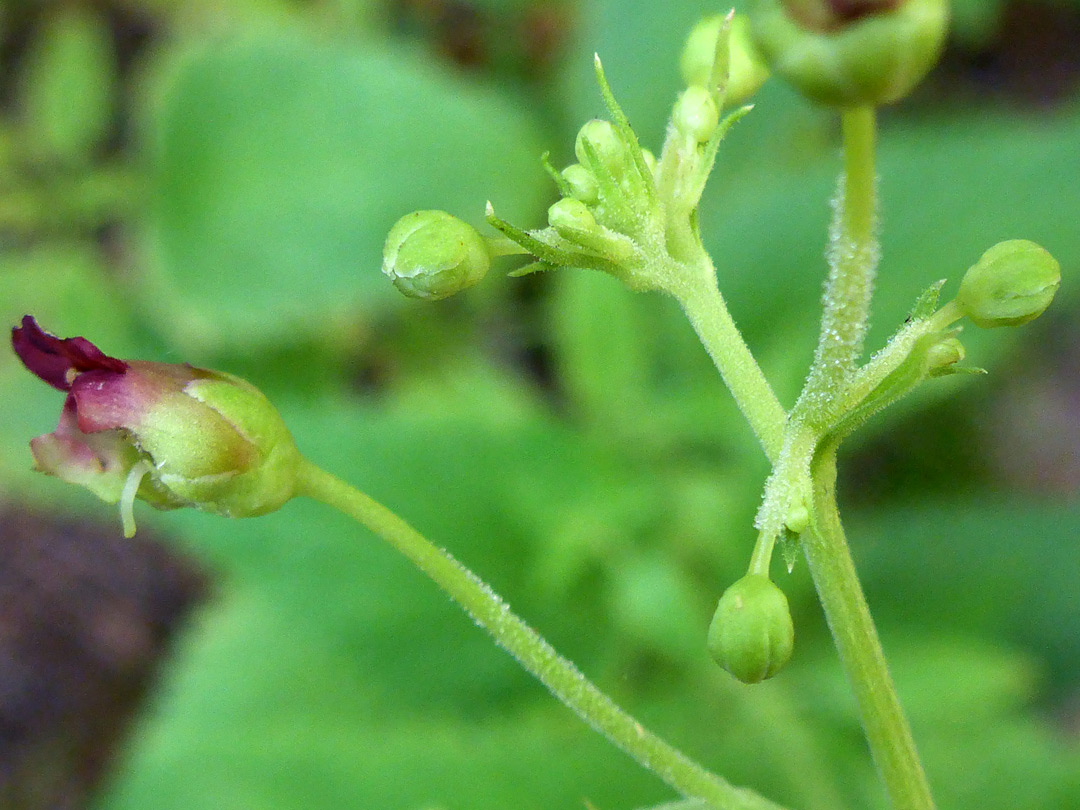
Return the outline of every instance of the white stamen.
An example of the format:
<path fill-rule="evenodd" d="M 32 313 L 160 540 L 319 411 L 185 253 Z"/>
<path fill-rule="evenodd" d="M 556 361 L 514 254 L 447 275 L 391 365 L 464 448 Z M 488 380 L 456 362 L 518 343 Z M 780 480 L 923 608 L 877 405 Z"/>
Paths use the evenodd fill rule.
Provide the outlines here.
<path fill-rule="evenodd" d="M 124 536 L 129 539 L 136 534 L 136 526 L 133 511 L 133 504 L 142 479 L 152 468 L 151 464 L 144 459 L 133 466 L 130 470 L 119 499 L 119 503 Z"/>

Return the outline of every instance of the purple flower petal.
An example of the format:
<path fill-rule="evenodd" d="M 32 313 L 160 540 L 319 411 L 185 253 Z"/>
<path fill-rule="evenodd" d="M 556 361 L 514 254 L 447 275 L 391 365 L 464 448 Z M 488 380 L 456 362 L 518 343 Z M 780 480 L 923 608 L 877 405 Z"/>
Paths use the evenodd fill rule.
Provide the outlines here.
<path fill-rule="evenodd" d="M 27 369 L 52 386 L 62 391 L 70 390 L 74 372 L 79 373 L 96 370 L 117 374 L 121 374 L 127 370 L 128 364 L 121 360 L 107 356 L 89 341 L 81 337 L 61 339 L 42 330 L 31 315 L 25 315 L 22 320 L 22 326 L 12 328 L 12 347 Z"/>
<path fill-rule="evenodd" d="M 189 366 L 165 364 L 133 360 L 126 373 L 118 375 L 110 371 L 96 369 L 79 374 L 71 386 L 70 394 L 77 404 L 78 426 L 83 433 L 120 429 L 137 432 L 145 415 L 164 397 L 181 392 L 186 384 L 196 378 L 195 370 Z"/>

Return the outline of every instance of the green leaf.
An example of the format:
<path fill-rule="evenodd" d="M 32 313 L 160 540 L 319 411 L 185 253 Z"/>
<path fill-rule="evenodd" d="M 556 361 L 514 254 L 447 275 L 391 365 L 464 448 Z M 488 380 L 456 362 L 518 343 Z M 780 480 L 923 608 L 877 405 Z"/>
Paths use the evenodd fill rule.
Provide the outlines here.
<path fill-rule="evenodd" d="M 648 358 L 640 315 L 641 299 L 628 293 L 622 284 L 599 273 L 569 269 L 556 276 L 554 294 L 550 300 L 550 324 L 555 346 L 555 359 L 559 380 L 575 409 L 590 423 L 609 421 L 617 425 L 636 411 L 646 382 Z"/>
<path fill-rule="evenodd" d="M 1074 499 L 1039 503 L 1018 499 L 975 497 L 968 500 L 949 500 L 877 509 L 848 518 L 866 588 L 876 615 L 888 622 L 897 620 L 938 633 L 950 632 L 987 635 L 1023 646 L 1073 682 L 1080 667 L 1080 605 L 1074 597 L 1075 572 L 1080 569 L 1080 549 L 1075 541 L 1080 512 Z"/>
<path fill-rule="evenodd" d="M 536 118 L 519 104 L 489 88 L 441 73 L 413 53 L 365 42 L 351 47 L 327 45 L 299 35 L 282 33 L 230 41 L 192 50 L 171 60 L 150 124 L 154 139 L 152 243 L 158 270 L 143 287 L 143 301 L 173 338 L 188 346 L 214 346 L 225 340 L 259 346 L 284 341 L 297 334 L 325 331 L 334 319 L 402 303 L 380 271 L 382 244 L 392 223 L 409 210 L 441 208 L 479 225 L 485 199 L 494 198 L 515 217 L 524 218 L 539 210 L 548 191 L 535 156 L 540 152 Z"/>
<path fill-rule="evenodd" d="M 64 4 L 53 9 L 31 48 L 23 75 L 25 119 L 33 149 L 42 151 L 50 158 L 75 164 L 88 162 L 95 148 L 100 145 L 112 124 L 117 69 L 111 36 L 106 21 L 90 8 Z"/>
<path fill-rule="evenodd" d="M 950 34 L 968 48 L 986 48 L 991 45 L 994 35 L 1000 31 L 1003 13 L 1007 5 L 1007 0 L 952 0 L 950 7 Z"/>

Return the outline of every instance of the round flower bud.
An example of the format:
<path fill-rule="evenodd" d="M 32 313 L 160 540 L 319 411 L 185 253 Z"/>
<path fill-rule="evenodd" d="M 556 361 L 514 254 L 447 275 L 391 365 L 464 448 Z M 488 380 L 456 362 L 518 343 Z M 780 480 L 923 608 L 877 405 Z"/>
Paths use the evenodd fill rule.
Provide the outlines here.
<path fill-rule="evenodd" d="M 719 111 L 712 93 L 704 87 L 693 85 L 681 93 L 673 109 L 672 121 L 677 130 L 700 142 L 707 142 L 719 124 Z"/>
<path fill-rule="evenodd" d="M 583 231 L 590 231 L 596 229 L 597 225 L 595 218 L 586 205 L 579 200 L 564 198 L 551 205 L 548 210 L 548 222 L 560 235 L 569 240 L 575 241 L 575 237 Z"/>
<path fill-rule="evenodd" d="M 766 575 L 748 574 L 729 587 L 721 597 L 708 632 L 708 647 L 711 655 L 718 664 L 743 683 L 757 683 L 774 675 L 786 664 L 792 654 L 794 639 L 793 624 L 786 596 Z"/>
<path fill-rule="evenodd" d="M 906 96 L 938 60 L 947 30 L 948 6 L 946 0 L 896 0 L 890 3 L 868 2 L 855 6 L 820 0 L 794 4 L 789 0 L 754 0 L 751 10 L 751 32 L 756 46 L 771 69 L 816 103 L 839 107 L 888 104 Z"/>
<path fill-rule="evenodd" d="M 579 164 L 572 164 L 564 169 L 561 173 L 563 178 L 570 187 L 574 199 L 590 204 L 598 202 L 599 188 L 595 175 L 583 166 Z"/>
<path fill-rule="evenodd" d="M 1060 266 L 1051 254 L 1035 243 L 1025 240 L 1007 240 L 988 249 L 976 264 L 969 269 L 962 280 L 956 301 L 962 312 L 979 327 L 988 328 L 1023 324 L 1039 316 L 1050 304 L 1060 284 Z"/>
<path fill-rule="evenodd" d="M 591 144 L 599 161 L 616 180 L 620 179 L 628 162 L 627 147 L 615 127 L 608 121 L 600 119 L 592 119 L 582 126 L 577 135 L 575 143 L 575 154 L 579 162 L 587 167 L 590 161 L 584 146 L 586 140 Z"/>
<path fill-rule="evenodd" d="M 962 361 L 966 355 L 966 349 L 957 337 L 948 337 L 934 345 L 929 349 L 926 360 L 929 377 L 935 377 L 943 376 L 953 372 L 952 366 Z"/>
<path fill-rule="evenodd" d="M 749 17 L 737 13 L 731 21 L 729 37 L 729 72 L 724 102 L 729 105 L 739 104 L 754 94 L 769 76 L 769 71 L 756 50 L 751 39 Z M 701 20 L 691 31 L 683 50 L 680 61 L 680 72 L 687 86 L 699 86 L 708 87 L 712 84 L 717 41 L 725 21 L 725 15 L 714 15 Z"/>
<path fill-rule="evenodd" d="M 384 249 L 383 271 L 404 295 L 415 298 L 434 300 L 445 298 L 478 283 L 488 271 L 491 257 L 484 239 L 475 228 L 443 211 L 426 210 L 413 212 L 402 217 L 389 231 Z"/>

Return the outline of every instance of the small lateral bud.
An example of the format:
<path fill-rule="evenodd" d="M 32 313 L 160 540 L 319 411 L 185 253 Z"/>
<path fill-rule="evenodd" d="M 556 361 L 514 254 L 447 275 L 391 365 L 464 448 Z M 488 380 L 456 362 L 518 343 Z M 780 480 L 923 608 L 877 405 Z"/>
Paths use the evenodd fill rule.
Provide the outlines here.
<path fill-rule="evenodd" d="M 985 252 L 977 263 L 969 269 L 962 280 L 956 301 L 962 312 L 976 325 L 983 328 L 1020 325 L 1034 319 L 1047 309 L 1060 285 L 1060 266 L 1051 254 L 1035 243 L 1025 240 L 1008 240 L 995 245 Z"/>
<path fill-rule="evenodd" d="M 562 236 L 571 241 L 576 241 L 576 237 L 583 232 L 591 231 L 597 229 L 597 223 L 592 213 L 584 203 L 575 199 L 561 199 L 548 208 L 548 222 Z"/>
<path fill-rule="evenodd" d="M 596 176 L 581 164 L 572 164 L 564 169 L 561 174 L 572 192 L 573 198 L 587 204 L 592 204 L 598 202 L 599 188 Z"/>
<path fill-rule="evenodd" d="M 585 166 L 589 167 L 589 158 L 583 143 L 587 140 L 590 143 L 599 161 L 616 180 L 621 179 L 628 161 L 627 148 L 615 127 L 608 120 L 594 119 L 585 123 L 579 131 L 575 143 L 575 154 L 579 162 Z"/>
<path fill-rule="evenodd" d="M 796 534 L 801 534 L 808 528 L 810 521 L 810 514 L 806 504 L 799 502 L 792 505 L 785 516 L 784 520 L 784 524 L 787 529 Z"/>
<path fill-rule="evenodd" d="M 929 376 L 936 377 L 948 375 L 954 371 L 953 366 L 965 359 L 966 351 L 960 340 L 954 336 L 950 336 L 933 345 L 928 351 L 926 362 Z"/>
<path fill-rule="evenodd" d="M 708 647 L 713 660 L 743 683 L 757 683 L 775 675 L 789 660 L 793 650 L 794 628 L 786 596 L 768 577 L 760 574 L 747 574 L 728 588 L 720 599 L 708 632 Z"/>
<path fill-rule="evenodd" d="M 672 116 L 672 122 L 677 130 L 701 143 L 708 141 L 719 122 L 719 111 L 712 93 L 704 87 L 694 85 L 681 93 L 675 105 Z"/>
<path fill-rule="evenodd" d="M 432 300 L 445 298 L 478 283 L 486 274 L 490 266 L 491 257 L 484 239 L 475 228 L 443 211 L 426 210 L 413 212 L 402 217 L 389 231 L 384 249 L 383 272 L 389 277 L 400 292 L 409 297 Z"/>

